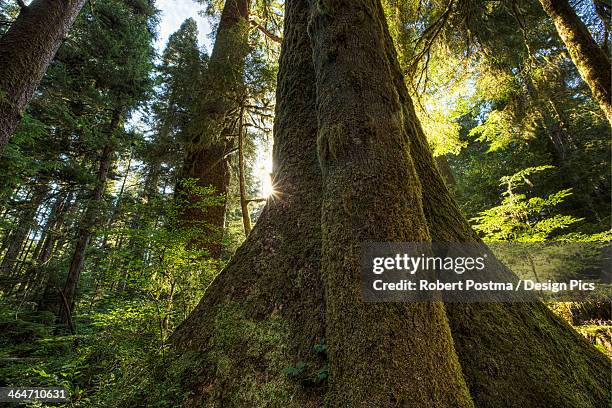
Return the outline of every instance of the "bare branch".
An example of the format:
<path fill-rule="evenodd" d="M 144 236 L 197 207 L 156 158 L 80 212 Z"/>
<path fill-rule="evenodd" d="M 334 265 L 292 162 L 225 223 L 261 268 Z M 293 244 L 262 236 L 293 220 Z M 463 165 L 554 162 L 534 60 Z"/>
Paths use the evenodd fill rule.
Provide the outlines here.
<path fill-rule="evenodd" d="M 280 44 L 282 42 L 282 38 L 281 38 L 277 36 L 262 25 L 257 22 L 251 19 L 250 23 L 255 27 L 260 30 L 263 34 L 271 40 L 275 42 Z"/>

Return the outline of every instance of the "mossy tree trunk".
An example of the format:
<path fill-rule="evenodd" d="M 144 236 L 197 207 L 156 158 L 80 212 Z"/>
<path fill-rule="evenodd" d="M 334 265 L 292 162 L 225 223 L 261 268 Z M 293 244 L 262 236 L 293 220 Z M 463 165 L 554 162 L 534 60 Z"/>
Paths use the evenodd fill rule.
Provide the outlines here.
<path fill-rule="evenodd" d="M 495 304 L 449 305 L 427 304 L 365 304 L 360 301 L 358 251 L 362 240 L 471 242 L 479 241 L 450 194 L 437 167 L 408 96 L 378 0 L 317 1 L 311 10 L 304 0 L 286 1 L 286 17 L 277 93 L 274 158 L 274 177 L 278 198 L 270 201 L 249 237 L 223 272 L 215 279 L 201 303 L 171 337 L 174 360 L 170 371 L 191 394 L 186 406 L 242 407 L 247 406 L 286 407 L 346 406 L 355 407 L 429 406 L 530 407 L 596 407 L 608 405 L 610 362 L 540 304 Z M 324 363 L 331 366 L 329 385 L 313 385 L 312 377 Z M 328 350 L 325 359 L 313 355 L 312 347 L 325 333 Z M 310 12 L 314 52 L 306 35 L 306 21 Z M 280 371 L 291 366 L 295 379 L 285 379 Z M 317 131 L 319 160 L 324 174 L 322 179 L 314 148 Z"/>
<path fill-rule="evenodd" d="M 325 384 L 316 385 L 316 374 L 325 367 L 324 356 L 318 355 L 312 347 L 323 342 L 323 291 L 320 279 L 320 224 L 321 178 L 316 152 L 316 136 L 317 126 L 312 56 L 306 29 L 308 6 L 306 0 L 286 2 L 285 18 L 286 22 L 278 76 L 276 113 L 274 126 L 273 179 L 276 195 L 270 198 L 251 233 L 227 266 L 212 283 L 202 301 L 170 339 L 174 358 L 172 372 L 176 373 L 183 388 L 193 392 L 185 406 L 234 407 L 320 407 Z M 283 370 L 294 366 L 299 374 L 293 379 L 283 374 Z M 311 386 L 303 387 L 301 382 L 309 382 Z"/>
<path fill-rule="evenodd" d="M 592 408 L 608 405 L 610 397 L 610 361 L 541 303 L 525 304 L 490 303 L 486 304 L 447 304 L 446 308 L 456 351 L 476 407 L 551 407 L 555 406 Z M 436 242 L 480 242 L 479 238 L 461 212 L 435 164 L 435 160 L 409 98 L 402 73 L 396 61 L 396 56 L 391 37 L 387 36 L 385 44 L 403 109 L 403 115 L 411 143 L 411 153 L 423 190 L 421 197 L 431 239 Z"/>
<path fill-rule="evenodd" d="M 203 206 L 196 205 L 202 198 L 195 194 L 188 194 L 187 207 L 182 216 L 184 227 L 202 230 L 201 239 L 194 239 L 192 246 L 208 250 L 211 256 L 219 258 L 222 247 L 221 243 L 225 223 L 226 203 L 230 180 L 229 156 L 236 138 L 231 135 L 230 123 L 232 112 L 237 118 L 237 110 L 244 91 L 243 81 L 244 65 L 248 50 L 248 37 L 250 0 L 226 0 L 220 20 L 213 49 L 202 85 L 196 115 L 188 130 L 189 136 L 181 178 L 195 179 L 198 187 L 210 187 L 214 189 L 213 196 L 219 198 L 215 204 Z"/>
<path fill-rule="evenodd" d="M 0 154 L 1 154 L 18 124 L 27 104 L 32 97 L 43 76 L 86 0 L 34 0 L 30 5 L 22 7 L 19 16 L 11 25 L 9 29 L 0 39 Z"/>
<path fill-rule="evenodd" d="M 456 180 L 453 173 L 452 169 L 449 164 L 446 156 L 442 155 L 443 156 L 436 156 L 435 159 L 436 164 L 440 172 L 448 186 L 452 187 L 456 186 Z"/>
<path fill-rule="evenodd" d="M 409 138 L 403 125 L 402 109 L 384 49 L 386 21 L 378 0 L 340 0 L 314 4 L 312 11 L 310 31 L 316 76 L 318 119 L 318 152 L 323 174 L 324 192 L 322 206 L 322 274 L 326 295 L 326 335 L 331 374 L 326 403 L 329 407 L 361 406 L 384 407 L 404 406 L 425 407 L 469 407 L 473 406 L 458 363 L 443 305 L 439 303 L 365 303 L 361 301 L 360 264 L 362 242 L 418 242 L 430 240 L 421 203 L 421 187 L 410 155 Z"/>
<path fill-rule="evenodd" d="M 586 27 L 567 0 L 540 0 L 542 7 L 551 18 L 561 39 L 567 47 L 569 53 L 581 76 L 590 88 L 594 98 L 598 103 L 612 126 L 612 70 L 610 60 L 604 50 L 598 46 Z"/>

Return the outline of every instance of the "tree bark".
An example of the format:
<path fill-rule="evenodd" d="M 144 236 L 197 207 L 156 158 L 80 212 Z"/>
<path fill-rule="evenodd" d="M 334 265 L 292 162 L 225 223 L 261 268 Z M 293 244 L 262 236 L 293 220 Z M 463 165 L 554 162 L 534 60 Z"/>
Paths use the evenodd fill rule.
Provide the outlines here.
<path fill-rule="evenodd" d="M 556 406 L 579 407 L 592 407 L 607 406 L 610 395 L 610 361 L 541 303 L 489 303 L 485 304 L 447 304 L 446 308 L 455 346 L 465 378 L 476 407 L 549 407 Z M 423 189 L 422 198 L 429 231 L 434 242 L 481 242 L 461 212 L 438 169 L 409 97 L 390 35 L 386 35 L 386 48 L 403 108 L 407 132 L 410 137 L 411 153 Z"/>
<path fill-rule="evenodd" d="M 244 63 L 248 50 L 248 36 L 250 0 L 226 0 L 222 13 L 207 71 L 205 75 L 196 116 L 190 125 L 188 132 L 190 140 L 187 146 L 183 169 L 181 178 L 195 179 L 197 187 L 214 187 L 213 197 L 221 199 L 217 205 L 197 206 L 202 197 L 187 193 L 187 207 L 182 216 L 184 227 L 195 228 L 204 232 L 190 244 L 209 251 L 212 257 L 217 258 L 221 255 L 223 231 L 225 224 L 226 200 L 230 181 L 230 170 L 228 154 L 233 144 L 227 137 L 228 116 L 238 108 L 238 102 L 242 97 Z"/>
<path fill-rule="evenodd" d="M 97 175 L 96 184 L 92 192 L 85 211 L 80 221 L 78 236 L 64 287 L 62 291 L 62 298 L 60 304 L 59 323 L 72 327 L 72 316 L 76 299 L 76 292 L 85 259 L 85 253 L 92 235 L 98 217 L 99 204 L 102 199 L 113 158 L 114 150 L 110 139 L 104 147 L 99 160 L 99 167 Z M 113 133 L 119 124 L 119 115 L 115 114 L 110 127 Z"/>
<path fill-rule="evenodd" d="M 209 195 L 203 196 L 197 191 L 192 191 L 185 193 L 183 187 L 179 185 L 178 192 L 185 201 L 181 215 L 183 227 L 188 229 L 197 235 L 189 241 L 189 247 L 207 250 L 211 258 L 220 258 L 223 247 L 222 241 L 225 224 L 225 216 L 227 205 L 226 201 L 230 180 L 230 166 L 227 158 L 228 148 L 226 143 L 216 143 L 190 152 L 188 158 L 189 168 L 183 172 L 183 179 L 195 179 L 196 187 L 212 188 L 214 191 Z M 202 205 L 201 200 L 215 201 L 207 205 Z"/>
<path fill-rule="evenodd" d="M 586 27 L 567 0 L 540 0 L 542 7 L 552 20 L 562 41 L 566 46 L 572 59 L 580 74 L 591 90 L 593 95 L 612 126 L 612 70 L 610 60 L 605 51 L 600 48 L 594 40 Z"/>
<path fill-rule="evenodd" d="M 252 228 L 251 225 L 251 221 L 248 206 L 248 201 L 246 188 L 245 171 L 244 148 L 244 142 L 245 132 L 243 120 L 244 108 L 241 107 L 238 130 L 239 176 L 239 180 L 240 200 L 243 225 L 245 236 L 248 236 Z"/>
<path fill-rule="evenodd" d="M 285 17 L 286 22 L 280 61 L 277 91 L 276 117 L 274 126 L 273 177 L 278 196 L 270 199 L 249 236 L 227 266 L 213 282 L 199 305 L 170 338 L 175 365 L 185 371 L 181 375 L 183 388 L 193 392 L 185 406 L 236 407 L 270 407 L 297 408 L 321 406 L 325 382 L 315 383 L 316 373 L 325 367 L 325 358 L 314 351 L 313 346 L 323 341 L 323 291 L 319 276 L 320 260 L 320 213 L 321 179 L 316 153 L 316 115 L 311 53 L 306 27 L 308 9 L 307 0 L 286 2 Z M 288 378 L 282 373 L 284 369 L 297 366 L 302 362 L 305 368 L 301 378 Z M 302 387 L 301 380 L 309 382 L 309 386 Z"/>
<path fill-rule="evenodd" d="M 447 305 L 448 324 L 441 305 L 368 305 L 361 303 L 355 277 L 357 240 L 433 240 L 443 242 L 471 242 L 479 240 L 459 210 L 440 175 L 409 98 L 378 0 L 318 1 L 309 31 L 314 38 L 316 70 L 313 66 L 306 26 L 309 8 L 306 0 L 286 1 L 285 26 L 277 92 L 277 107 L 274 134 L 274 181 L 280 197 L 269 201 L 251 235 L 212 284 L 199 305 L 171 337 L 172 369 L 183 389 L 190 392 L 186 406 L 236 407 L 252 406 L 315 407 L 325 405 L 358 407 L 417 406 L 472 406 L 463 381 L 464 377 L 476 407 L 598 407 L 607 405 L 610 362 L 540 304 L 501 304 Z M 331 367 L 330 385 L 312 383 L 312 375 L 329 360 Z M 312 345 L 320 342 L 325 328 L 328 347 L 327 357 L 313 357 Z M 319 157 L 324 170 L 324 192 L 315 149 L 316 131 L 319 122 Z M 279 373 L 285 368 L 292 368 L 297 378 L 288 380 Z M 319 277 L 323 241 L 323 282 Z M 318 118 L 315 109 L 315 78 L 317 88 Z M 323 192 L 322 236 L 319 227 Z"/>
<path fill-rule="evenodd" d="M 28 6 L 22 8 L 20 13 L 9 29 L 0 39 L 0 154 L 1 154 L 18 124 L 25 108 L 35 91 L 58 49 L 74 22 L 85 0 L 35 0 Z"/>
<path fill-rule="evenodd" d="M 456 180 L 446 157 L 447 156 L 436 156 L 435 159 L 436 164 L 448 187 L 456 186 Z"/>
<path fill-rule="evenodd" d="M 318 156 L 322 167 L 324 187 L 322 207 L 322 275 L 326 296 L 326 336 L 331 375 L 326 402 L 328 407 L 390 407 L 395 406 L 434 407 L 473 407 L 458 361 L 443 305 L 435 302 L 411 303 L 366 303 L 361 300 L 361 246 L 363 242 L 424 242 L 430 239 L 421 203 L 421 187 L 410 154 L 409 138 L 403 125 L 400 102 L 384 48 L 386 21 L 379 0 L 341 0 L 314 4 L 309 29 L 313 50 L 318 102 Z"/>

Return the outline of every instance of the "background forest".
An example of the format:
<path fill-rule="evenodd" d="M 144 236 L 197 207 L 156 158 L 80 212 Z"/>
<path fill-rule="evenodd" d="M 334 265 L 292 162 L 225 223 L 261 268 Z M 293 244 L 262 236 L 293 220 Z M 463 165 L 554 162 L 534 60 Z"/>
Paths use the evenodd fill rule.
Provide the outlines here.
<path fill-rule="evenodd" d="M 248 6 L 248 25 L 238 21 L 218 0 L 201 0 L 193 5 L 194 17 L 184 21 L 158 49 L 159 23 L 165 18 L 153 0 L 97 0 L 86 2 L 48 68 L 0 159 L 0 385 L 64 386 L 71 391 L 71 406 L 120 406 L 125 396 L 143 391 L 147 370 L 165 362 L 169 336 L 197 305 L 210 283 L 255 226 L 266 200 L 278 199 L 270 173 L 277 73 L 284 8 L 282 0 L 253 0 Z M 548 14 L 536 0 L 383 0 L 383 6 L 411 97 L 443 176 L 473 227 L 488 241 L 593 241 L 610 242 L 610 123 L 578 71 Z M 601 350 L 612 356 L 612 321 L 609 304 L 565 302 L 548 305 Z M 609 56 L 611 4 L 606 0 L 571 0 L 570 4 L 600 48 Z M 20 13 L 20 1 L 0 0 L 0 36 L 8 31 Z M 199 33 L 196 17 L 210 22 L 211 33 Z"/>

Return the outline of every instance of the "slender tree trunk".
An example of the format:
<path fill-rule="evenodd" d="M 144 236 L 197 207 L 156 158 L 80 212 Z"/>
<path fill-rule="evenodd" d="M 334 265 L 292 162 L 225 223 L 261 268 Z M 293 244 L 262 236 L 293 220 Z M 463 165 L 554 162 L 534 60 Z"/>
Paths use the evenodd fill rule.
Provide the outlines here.
<path fill-rule="evenodd" d="M 106 184 L 107 177 L 111 166 L 114 152 L 113 148 L 113 144 L 109 138 L 109 142 L 104 147 L 99 160 L 99 167 L 97 175 L 96 183 L 80 223 L 76 244 L 73 254 L 67 277 L 62 293 L 62 297 L 59 310 L 59 320 L 61 324 L 71 326 L 73 312 L 76 299 L 76 292 L 85 259 L 85 253 L 89 243 L 97 219 L 99 203 L 101 202 Z M 119 115 L 117 115 L 111 124 L 112 133 L 116 130 L 119 122 Z"/>
<path fill-rule="evenodd" d="M 149 164 L 143 188 L 142 193 L 143 202 L 147 203 L 158 196 L 159 183 L 161 172 L 162 160 L 157 156 L 153 157 L 151 163 Z"/>
<path fill-rule="evenodd" d="M 119 192 L 118 192 L 116 200 L 114 204 L 110 215 L 106 224 L 106 229 L 102 243 L 102 248 L 106 248 L 108 242 L 109 236 L 110 231 L 119 211 L 120 211 L 122 203 L 126 185 L 128 177 L 129 177 L 132 163 L 133 153 L 133 148 L 131 148 L 126 168 Z"/>
<path fill-rule="evenodd" d="M 244 142 L 245 132 L 243 119 L 244 112 L 244 108 L 242 105 L 240 113 L 238 130 L 239 166 L 239 178 L 240 200 L 244 232 L 247 237 L 252 229 L 251 222 L 248 206 L 248 200 L 246 188 L 245 171 L 244 148 Z"/>
<path fill-rule="evenodd" d="M 40 285 L 41 289 L 37 295 L 37 311 L 50 311 L 57 314 L 59 305 L 61 301 L 61 297 L 57 289 L 60 285 L 59 278 L 55 272 L 51 270 L 45 270 L 46 273 L 42 274 L 44 265 L 51 260 L 53 256 L 62 250 L 66 235 L 68 235 L 71 228 L 68 221 L 72 218 L 78 207 L 78 198 L 74 201 L 75 193 L 70 192 L 58 216 L 55 229 L 47 238 L 39 257 L 39 261 Z"/>
<path fill-rule="evenodd" d="M 42 184 L 33 187 L 33 193 L 30 201 L 25 209 L 20 215 L 19 221 L 17 227 L 10 235 L 7 249 L 0 265 L 0 270 L 3 275 L 7 276 L 11 274 L 15 268 L 16 263 L 23 246 L 27 239 L 32 226 L 35 221 L 34 219 L 40 206 L 45 198 L 49 189 L 48 183 L 42 181 Z"/>
<path fill-rule="evenodd" d="M 20 13 L 9 29 L 0 39 L 0 155 L 4 149 L 19 122 L 26 105 L 32 97 L 43 76 L 86 0 L 34 0 L 30 5 L 22 8 Z"/>
<path fill-rule="evenodd" d="M 43 244 L 37 256 L 37 260 L 39 264 L 44 264 L 51 258 L 53 247 L 57 239 L 58 233 L 57 229 L 60 227 L 63 222 L 64 217 L 68 210 L 72 202 L 72 193 L 65 193 L 60 196 L 53 208 L 46 227 Z"/>
<path fill-rule="evenodd" d="M 61 191 L 53 206 L 40 241 L 40 246 L 34 255 L 35 259 L 35 263 L 29 273 L 30 277 L 29 282 L 30 289 L 41 292 L 44 285 L 45 277 L 43 273 L 45 265 L 51 258 L 58 235 L 58 228 L 62 225 L 63 219 L 72 200 L 72 194 L 66 191 Z"/>
<path fill-rule="evenodd" d="M 569 53 L 581 76 L 590 88 L 594 98 L 598 103 L 612 126 L 612 71 L 610 60 L 605 51 L 600 48 L 594 40 L 586 27 L 567 0 L 540 0 L 542 7 L 551 18 L 561 39 L 567 47 Z"/>
<path fill-rule="evenodd" d="M 326 385 L 314 382 L 317 372 L 325 367 L 325 358 L 314 351 L 314 345 L 323 343 L 323 291 L 319 276 L 320 260 L 320 221 L 321 179 L 316 153 L 316 117 L 312 55 L 307 34 L 308 0 L 286 1 L 285 25 L 278 77 L 276 112 L 274 125 L 273 176 L 278 198 L 269 200 L 251 233 L 227 266 L 213 282 L 199 305 L 177 329 L 170 339 L 174 364 L 185 369 L 183 388 L 192 392 L 185 406 L 234 407 L 273 407 L 294 408 L 321 406 Z M 305 364 L 302 378 L 287 378 L 282 371 L 301 364 Z M 309 385 L 303 388 L 301 380 Z"/>
<path fill-rule="evenodd" d="M 197 186 L 214 188 L 213 196 L 221 199 L 218 204 L 203 207 L 196 204 L 202 198 L 189 193 L 187 199 L 189 204 L 183 215 L 184 227 L 200 229 L 203 233 L 191 245 L 208 250 L 213 257 L 219 257 L 222 249 L 221 241 L 225 224 L 226 201 L 230 180 L 230 172 L 228 153 L 233 145 L 232 138 L 227 138 L 227 130 L 229 115 L 237 110 L 239 101 L 243 96 L 243 80 L 244 64 L 248 49 L 248 37 L 250 0 L 226 0 L 222 13 L 207 71 L 204 78 L 200 105 L 197 109 L 197 113 L 189 128 L 190 141 L 186 148 L 186 154 L 181 178 L 195 179 Z"/>
<path fill-rule="evenodd" d="M 604 27 L 604 40 L 602 46 L 603 50 L 609 55 L 609 37 L 612 20 L 612 3 L 608 0 L 593 0 L 596 12 L 598 16 Z"/>
<path fill-rule="evenodd" d="M 446 308 L 456 350 L 475 405 L 479 407 L 594 407 L 607 406 L 610 396 L 610 361 L 541 303 L 527 304 L 490 303 L 486 304 L 447 304 Z M 435 161 L 408 95 L 403 76 L 398 64 L 390 35 L 386 39 L 387 54 L 390 60 L 400 98 L 404 106 L 403 113 L 411 142 L 411 153 L 423 190 L 423 206 L 433 242 L 479 242 L 480 240 L 463 215 L 435 165 Z"/>

